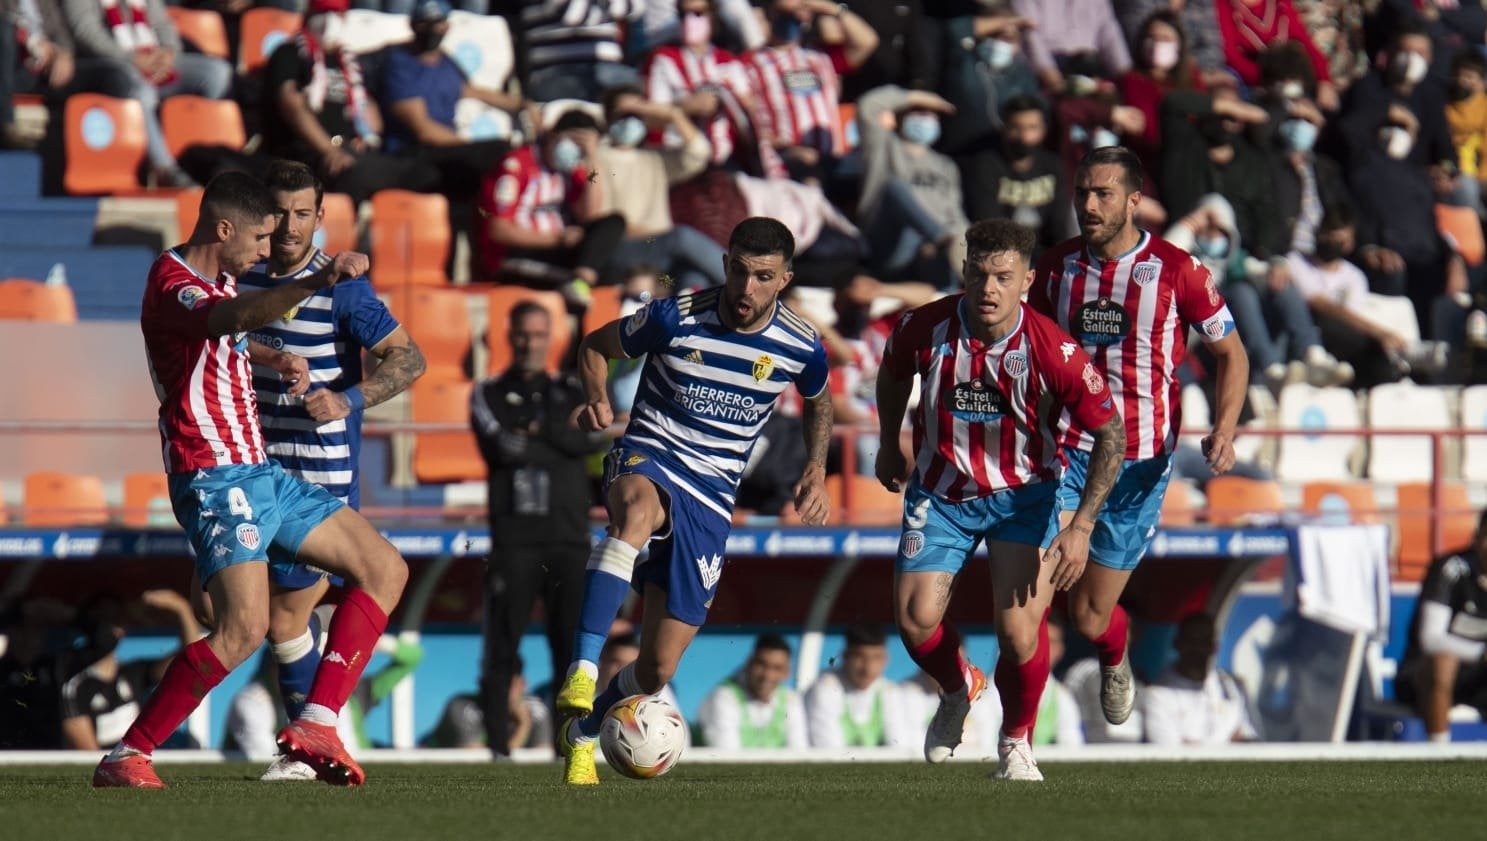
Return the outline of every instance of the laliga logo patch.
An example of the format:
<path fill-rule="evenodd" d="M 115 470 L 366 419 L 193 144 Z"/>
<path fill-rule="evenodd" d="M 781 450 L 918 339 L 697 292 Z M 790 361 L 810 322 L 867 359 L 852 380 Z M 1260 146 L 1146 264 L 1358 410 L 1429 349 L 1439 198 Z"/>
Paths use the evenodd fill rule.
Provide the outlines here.
<path fill-rule="evenodd" d="M 650 307 L 648 305 L 637 310 L 627 321 L 625 327 L 625 331 L 626 335 L 633 335 L 647 322 Z"/>
<path fill-rule="evenodd" d="M 900 543 L 900 553 L 904 558 L 911 559 L 918 555 L 924 549 L 924 535 L 922 531 L 916 530 L 903 532 Z"/>
<path fill-rule="evenodd" d="M 237 526 L 235 532 L 237 541 L 244 547 L 251 551 L 259 549 L 261 541 L 260 533 L 256 525 L 249 523 L 244 523 Z"/>
<path fill-rule="evenodd" d="M 1135 283 L 1139 286 L 1145 286 L 1156 280 L 1159 275 L 1161 267 L 1161 263 L 1156 261 L 1148 261 L 1137 264 L 1133 269 L 1132 278 Z"/>
<path fill-rule="evenodd" d="M 178 301 L 188 310 L 195 310 L 200 308 L 209 297 L 209 293 L 200 287 L 187 285 L 181 288 L 177 294 Z"/>
<path fill-rule="evenodd" d="M 1029 361 L 1026 352 L 1021 350 L 1014 350 L 1007 353 L 1002 360 L 1002 370 L 1009 376 L 1015 379 L 1025 378 L 1029 369 Z"/>
<path fill-rule="evenodd" d="M 1105 378 L 1095 369 L 1091 363 L 1086 363 L 1082 372 L 1082 378 L 1089 392 L 1098 395 L 1105 387 Z"/>

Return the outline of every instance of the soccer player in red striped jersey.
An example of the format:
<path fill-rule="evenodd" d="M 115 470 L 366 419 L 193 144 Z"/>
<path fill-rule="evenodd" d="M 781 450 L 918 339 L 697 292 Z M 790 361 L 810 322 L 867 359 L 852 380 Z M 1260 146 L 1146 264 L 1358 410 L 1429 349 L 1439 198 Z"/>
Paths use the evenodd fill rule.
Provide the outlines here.
<path fill-rule="evenodd" d="M 173 508 L 194 550 L 197 576 L 211 595 L 216 625 L 210 636 L 182 648 L 118 745 L 95 769 L 94 787 L 164 788 L 150 761 L 155 748 L 169 737 L 208 693 L 263 643 L 269 623 L 268 549 L 274 545 L 293 558 L 344 576 L 348 588 L 327 633 L 326 649 L 302 713 L 279 733 L 280 750 L 311 766 L 325 781 L 356 786 L 365 776 L 336 736 L 336 717 L 355 686 L 401 594 L 408 573 L 400 555 L 365 519 L 319 486 L 292 476 L 265 455 L 248 355 L 248 332 L 273 322 L 320 288 L 366 273 L 366 256 L 342 252 L 326 268 L 258 293 L 238 294 L 236 278 L 267 257 L 277 215 L 274 196 L 260 181 L 239 172 L 215 177 L 204 192 L 197 224 L 188 242 L 164 252 L 151 268 L 140 312 L 150 371 L 160 403 L 160 428 Z"/>
<path fill-rule="evenodd" d="M 925 738 L 925 757 L 932 763 L 944 762 L 959 743 L 969 707 L 986 687 L 985 675 L 962 659 L 960 633 L 943 620 L 955 575 L 984 539 L 991 558 L 995 619 L 1000 648 L 995 680 L 1004 710 L 997 776 L 1004 779 L 1042 780 L 1028 743 L 1050 667 L 1045 615 L 1055 589 L 1068 590 L 1080 576 L 1088 553 L 1088 537 L 1117 475 L 1126 443 L 1124 427 L 1105 379 L 1065 331 L 1021 301 L 1032 279 L 1033 232 L 1005 219 L 976 222 L 968 231 L 963 293 L 906 312 L 891 335 L 876 382 L 881 435 L 875 474 L 894 493 L 906 483 L 901 539 L 895 567 L 895 614 L 901 636 L 914 661 L 941 685 L 941 700 Z M 1059 442 L 1067 431 L 1066 416 L 1092 431 L 1095 445 L 1080 505 L 1072 523 L 1059 531 L 1057 497 L 1063 465 Z M 921 399 L 913 418 L 914 461 L 912 477 L 897 436 L 916 376 L 921 382 Z"/>
<path fill-rule="evenodd" d="M 1126 447 L 1121 474 L 1090 539 L 1090 565 L 1070 595 L 1069 608 L 1076 629 L 1096 645 L 1102 669 L 1102 708 L 1107 721 L 1118 725 L 1128 718 L 1134 704 L 1134 688 L 1127 653 L 1128 619 L 1117 600 L 1155 533 L 1180 426 L 1180 388 L 1176 373 L 1185 358 L 1188 330 L 1194 329 L 1216 358 L 1217 396 L 1216 424 L 1201 446 L 1214 474 L 1225 473 L 1234 465 L 1233 439 L 1248 383 L 1249 361 L 1216 281 L 1198 259 L 1136 226 L 1135 213 L 1141 199 L 1142 168 L 1134 151 L 1113 145 L 1092 151 L 1075 173 L 1075 209 L 1083 233 L 1044 254 L 1027 301 L 1038 311 L 1053 318 L 1079 342 L 1108 381 L 1126 423 Z M 1093 439 L 1079 419 L 1063 442 L 1069 463 L 1060 500 L 1066 518 L 1084 481 Z"/>

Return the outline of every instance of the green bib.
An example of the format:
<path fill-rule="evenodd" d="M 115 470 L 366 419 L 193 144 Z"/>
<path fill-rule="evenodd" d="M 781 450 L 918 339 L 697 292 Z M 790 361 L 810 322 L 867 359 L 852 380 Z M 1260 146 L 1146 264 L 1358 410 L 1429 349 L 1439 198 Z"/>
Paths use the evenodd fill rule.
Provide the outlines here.
<path fill-rule="evenodd" d="M 841 725 L 847 746 L 875 747 L 886 745 L 883 706 L 883 693 L 880 688 L 874 695 L 871 713 L 867 722 L 859 724 L 851 716 L 849 707 L 845 705 L 841 717 Z"/>
<path fill-rule="evenodd" d="M 787 706 L 784 692 L 777 692 L 770 721 L 762 727 L 753 726 L 747 713 L 749 700 L 744 690 L 737 682 L 730 679 L 722 682 L 736 697 L 743 712 L 740 725 L 740 746 L 746 748 L 786 747 L 788 743 L 786 720 L 787 714 Z"/>

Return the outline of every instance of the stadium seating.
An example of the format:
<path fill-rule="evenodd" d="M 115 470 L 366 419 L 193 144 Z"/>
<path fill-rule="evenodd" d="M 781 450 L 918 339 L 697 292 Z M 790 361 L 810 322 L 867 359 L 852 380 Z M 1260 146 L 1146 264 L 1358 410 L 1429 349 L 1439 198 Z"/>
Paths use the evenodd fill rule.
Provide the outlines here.
<path fill-rule="evenodd" d="M 393 313 L 422 351 L 428 366 L 426 377 L 441 379 L 466 379 L 466 364 L 472 348 L 471 328 L 465 293 L 458 290 L 427 287 L 406 287 L 393 295 Z"/>
<path fill-rule="evenodd" d="M 448 201 L 443 195 L 418 193 L 405 190 L 390 189 L 377 192 L 372 196 L 371 249 L 372 280 L 379 290 L 389 290 L 403 284 L 447 285 L 449 281 L 446 272 L 452 241 L 449 223 Z"/>
<path fill-rule="evenodd" d="M 1406 296 L 1391 296 L 1369 293 L 1363 297 L 1360 306 L 1360 315 L 1367 320 L 1387 328 L 1401 337 L 1407 345 L 1413 345 L 1421 340 L 1418 320 L 1413 302 Z"/>
<path fill-rule="evenodd" d="M 66 246 L 74 248 L 86 248 L 93 242 L 99 214 L 99 200 L 94 198 L 73 198 L 69 197 L 6 199 L 0 207 L 0 246 Z"/>
<path fill-rule="evenodd" d="M 356 250 L 358 241 L 357 222 L 357 209 L 350 196 L 342 193 L 327 193 L 323 196 L 322 205 L 324 216 L 322 230 L 316 235 L 316 241 L 322 249 L 332 254 L 345 250 Z"/>
<path fill-rule="evenodd" d="M 4 486 L 0 483 L 0 526 L 8 525 L 10 521 L 10 511 L 5 499 Z"/>
<path fill-rule="evenodd" d="M 897 525 L 903 516 L 903 500 L 900 494 L 893 493 L 882 487 L 875 477 L 857 474 L 846 476 L 835 474 L 827 477 L 826 488 L 831 505 L 830 522 L 857 525 Z"/>
<path fill-rule="evenodd" d="M 1487 482 L 1487 385 L 1475 385 L 1463 389 L 1460 398 L 1460 425 L 1463 431 L 1476 431 L 1482 434 L 1464 436 L 1462 464 L 1462 479 L 1473 482 Z"/>
<path fill-rule="evenodd" d="M 495 15 L 483 15 L 454 10 L 448 17 L 449 29 L 441 44 L 441 49 L 458 63 L 472 86 L 493 90 L 504 89 L 514 69 L 515 57 L 511 33 L 505 18 Z"/>
<path fill-rule="evenodd" d="M 1326 520 L 1344 523 L 1375 523 L 1380 521 L 1378 506 L 1373 483 L 1360 481 L 1350 482 L 1323 482 L 1307 482 L 1302 488 L 1302 509 L 1306 514 L 1317 515 Z"/>
<path fill-rule="evenodd" d="M 1208 502 L 1207 515 L 1210 523 L 1216 525 L 1230 525 L 1241 524 L 1255 516 L 1274 515 L 1284 512 L 1286 508 L 1279 484 L 1273 481 L 1261 480 L 1230 476 L 1218 476 L 1209 481 L 1205 489 Z"/>
<path fill-rule="evenodd" d="M 66 161 L 63 181 L 65 189 L 71 194 L 86 195 L 129 193 L 139 191 L 138 172 L 146 157 L 146 137 L 142 106 L 138 101 L 79 92 L 68 97 L 64 110 L 64 142 Z"/>
<path fill-rule="evenodd" d="M 487 296 L 488 324 L 486 334 L 487 361 L 486 370 L 491 376 L 507 370 L 511 363 L 511 352 L 507 336 L 510 312 L 520 301 L 533 300 L 545 307 L 551 316 L 552 331 L 547 362 L 549 370 L 557 370 L 572 339 L 570 321 L 563 298 L 559 293 L 512 286 L 496 286 Z"/>
<path fill-rule="evenodd" d="M 78 317 L 83 320 L 107 319 L 133 321 L 138 319 L 140 302 L 149 268 L 157 255 L 153 249 L 141 246 L 94 246 L 86 248 L 46 246 L 35 247 L 10 245 L 0 249 L 0 277 L 45 278 L 58 264 L 63 267 L 77 305 Z"/>
<path fill-rule="evenodd" d="M 122 519 L 123 524 L 130 527 L 147 527 L 167 525 L 175 525 L 170 499 L 167 476 L 163 473 L 132 473 L 125 477 Z"/>
<path fill-rule="evenodd" d="M 230 52 L 227 34 L 223 19 L 217 11 L 210 9 L 190 9 L 174 5 L 166 5 L 166 11 L 182 38 L 189 42 L 203 54 L 224 59 L 229 58 Z"/>
<path fill-rule="evenodd" d="M 248 142 L 242 114 L 236 102 L 229 100 L 215 100 L 199 96 L 181 95 L 164 99 L 160 107 L 160 118 L 167 145 L 172 155 L 179 156 L 189 147 L 198 145 L 227 147 L 234 150 L 241 149 Z"/>
<path fill-rule="evenodd" d="M 1449 429 L 1452 425 L 1444 391 L 1440 388 L 1419 386 L 1409 381 L 1375 386 L 1368 395 L 1368 426 L 1373 429 Z M 1389 435 L 1373 437 L 1370 445 L 1367 475 L 1373 480 L 1388 482 L 1427 481 L 1435 474 L 1431 439 L 1426 436 L 1409 436 Z"/>
<path fill-rule="evenodd" d="M 1435 555 L 1430 539 L 1431 531 L 1432 489 L 1430 483 L 1407 483 L 1397 486 L 1399 549 L 1398 559 L 1399 577 L 1403 580 L 1419 580 Z M 1453 550 L 1470 545 L 1477 518 L 1472 508 L 1466 484 L 1449 482 L 1442 485 L 1442 550 Z"/>
<path fill-rule="evenodd" d="M 298 33 L 302 27 L 302 16 L 296 13 L 268 7 L 256 7 L 244 11 L 240 20 L 238 71 L 245 74 L 254 73 L 264 66 L 273 50 L 282 42 Z"/>
<path fill-rule="evenodd" d="M 1288 481 L 1345 480 L 1353 477 L 1349 462 L 1360 441 L 1357 435 L 1290 435 L 1281 439 L 1276 469 L 1277 478 Z M 1285 386 L 1280 396 L 1280 425 L 1286 429 L 1356 429 L 1362 426 L 1356 398 L 1351 391 L 1341 388 L 1316 388 L 1303 383 Z"/>
<path fill-rule="evenodd" d="M 1455 251 L 1460 254 L 1468 266 L 1474 267 L 1482 264 L 1487 246 L 1484 242 L 1482 223 L 1477 211 L 1471 207 L 1455 206 L 1438 203 L 1435 207 L 1435 216 L 1438 230 L 1453 243 Z"/>
<path fill-rule="evenodd" d="M 592 290 L 590 304 L 582 317 L 582 334 L 587 335 L 619 317 L 624 289 L 620 286 L 605 286 Z"/>
<path fill-rule="evenodd" d="M 1194 526 L 1197 522 L 1197 501 L 1192 484 L 1180 479 L 1170 481 L 1165 493 L 1160 514 L 1160 523 L 1165 526 Z"/>
<path fill-rule="evenodd" d="M 0 199 L 7 205 L 14 200 L 31 199 L 39 197 L 41 193 L 42 157 L 36 153 L 17 151 L 0 152 Z"/>
<path fill-rule="evenodd" d="M 371 53 L 394 44 L 399 44 L 412 40 L 412 31 L 408 15 L 353 8 L 346 12 L 343 18 L 344 23 L 341 35 L 346 48 L 357 54 Z"/>
<path fill-rule="evenodd" d="M 109 515 L 101 480 L 95 476 L 74 475 L 56 472 L 40 472 L 27 475 L 24 481 L 23 517 L 26 525 L 34 527 L 57 527 L 102 525 L 108 523 Z"/>
<path fill-rule="evenodd" d="M 432 483 L 453 482 L 486 478 L 486 469 L 472 432 L 467 429 L 459 431 L 418 433 L 415 437 L 412 471 L 419 482 Z M 425 376 L 414 383 L 411 390 L 412 420 L 416 423 L 455 423 L 468 425 L 470 414 L 470 397 L 473 385 L 467 380 L 437 379 Z"/>
<path fill-rule="evenodd" d="M 42 321 L 68 323 L 77 322 L 77 309 L 72 290 L 66 285 L 50 286 L 43 282 L 21 278 L 0 279 L 0 319 Z"/>

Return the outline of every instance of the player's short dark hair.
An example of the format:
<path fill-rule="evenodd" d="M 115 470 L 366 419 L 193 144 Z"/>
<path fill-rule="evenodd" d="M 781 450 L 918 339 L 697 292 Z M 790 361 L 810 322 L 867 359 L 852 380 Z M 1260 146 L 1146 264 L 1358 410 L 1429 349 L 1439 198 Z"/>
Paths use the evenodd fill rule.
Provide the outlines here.
<path fill-rule="evenodd" d="M 1044 101 L 1035 95 L 1021 94 L 1009 98 L 1003 105 L 1001 111 L 1001 117 L 1004 123 L 1011 120 L 1011 116 L 1030 111 L 1035 111 L 1044 116 L 1046 121 L 1046 110 Z"/>
<path fill-rule="evenodd" d="M 756 639 L 752 651 L 756 655 L 765 651 L 784 651 L 788 657 L 793 651 L 789 643 L 780 634 L 772 632 L 761 633 Z"/>
<path fill-rule="evenodd" d="M 794 258 L 795 240 L 788 227 L 776 219 L 756 216 L 744 219 L 734 227 L 729 237 L 728 252 L 731 257 L 744 256 L 760 257 L 778 254 L 782 256 L 784 264 L 788 268 Z"/>
<path fill-rule="evenodd" d="M 1014 251 L 1030 264 L 1037 239 L 1035 232 L 1031 229 L 1005 218 L 995 218 L 975 222 L 966 230 L 967 259 L 976 260 L 982 256 Z"/>
<path fill-rule="evenodd" d="M 1309 95 L 1315 90 L 1316 84 L 1315 70 L 1310 59 L 1298 42 L 1292 41 L 1284 41 L 1269 46 L 1257 55 L 1257 63 L 1262 87 L 1270 87 L 1282 81 L 1293 79 L 1300 80 Z"/>
<path fill-rule="evenodd" d="M 1139 158 L 1135 152 L 1125 146 L 1115 145 L 1096 148 L 1087 153 L 1079 163 L 1076 174 L 1085 172 L 1096 166 L 1111 165 L 1120 167 L 1123 171 L 1123 183 L 1129 193 L 1141 190 L 1144 180 L 1143 169 Z"/>
<path fill-rule="evenodd" d="M 1326 209 L 1317 227 L 1317 233 L 1329 232 L 1356 226 L 1356 214 L 1347 204 L 1338 204 Z"/>
<path fill-rule="evenodd" d="M 623 97 L 632 95 L 645 98 L 645 91 L 637 84 L 632 83 L 613 86 L 605 89 L 601 95 L 601 103 L 606 121 L 613 122 L 616 117 L 614 110 L 618 101 Z"/>
<path fill-rule="evenodd" d="M 1450 71 L 1453 76 L 1461 70 L 1470 70 L 1487 78 L 1487 58 L 1474 47 L 1465 47 L 1454 56 L 1450 66 Z"/>
<path fill-rule="evenodd" d="M 551 134 L 574 130 L 585 130 L 600 131 L 599 123 L 592 114 L 581 108 L 572 108 L 559 116 L 550 130 Z"/>
<path fill-rule="evenodd" d="M 509 328 L 514 329 L 523 317 L 535 313 L 541 314 L 551 322 L 551 317 L 546 307 L 534 300 L 524 299 L 515 304 L 509 312 L 508 321 Z"/>
<path fill-rule="evenodd" d="M 227 171 L 216 176 L 206 185 L 200 205 L 199 223 L 213 224 L 214 220 L 225 219 L 235 224 L 258 223 L 266 216 L 277 215 L 277 207 L 272 194 L 262 181 L 246 173 L 235 171 Z"/>
<path fill-rule="evenodd" d="M 276 159 L 270 163 L 265 172 L 263 181 L 271 192 L 297 192 L 308 189 L 315 190 L 315 205 L 318 210 L 321 206 L 324 193 L 323 185 L 312 169 L 307 165 L 299 161 Z"/>
<path fill-rule="evenodd" d="M 869 646 L 874 647 L 881 647 L 886 645 L 886 634 L 881 625 L 870 623 L 856 623 L 847 628 L 845 634 L 845 647 L 849 648 Z"/>

